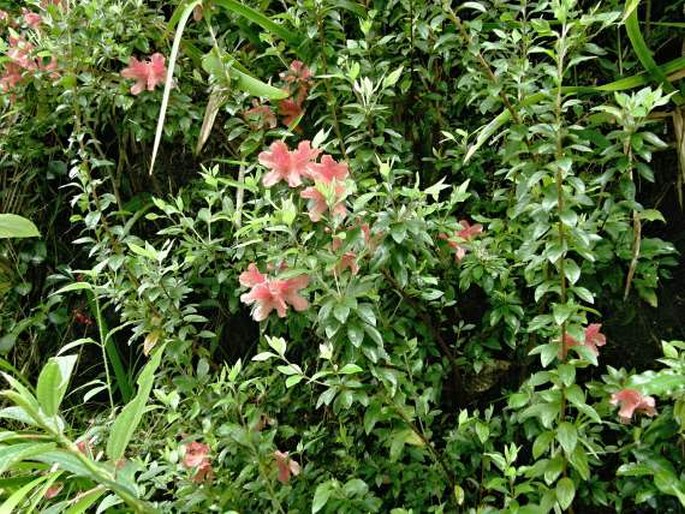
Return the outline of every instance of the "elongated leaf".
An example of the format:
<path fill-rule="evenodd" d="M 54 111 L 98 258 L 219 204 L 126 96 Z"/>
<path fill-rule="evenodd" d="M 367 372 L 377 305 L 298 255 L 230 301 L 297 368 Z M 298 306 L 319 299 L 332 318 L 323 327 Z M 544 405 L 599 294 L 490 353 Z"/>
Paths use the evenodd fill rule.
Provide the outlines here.
<path fill-rule="evenodd" d="M 45 443 L 37 444 L 33 442 L 28 443 L 23 443 L 8 445 L 0 448 L 0 475 L 16 464 L 22 461 L 51 450 L 55 448 L 55 443 Z"/>
<path fill-rule="evenodd" d="M 175 35 L 169 60 L 169 64 L 165 84 L 160 112 L 157 125 L 149 173 L 151 176 L 153 171 L 163 131 L 165 118 L 173 81 L 173 75 L 179 51 L 180 44 L 185 27 L 195 7 L 202 4 L 202 0 L 195 0 L 184 7 L 181 13 Z"/>
<path fill-rule="evenodd" d="M 214 0 L 214 4 L 221 6 L 259 25 L 267 31 L 278 36 L 285 41 L 294 46 L 298 46 L 301 38 L 296 34 L 289 31 L 260 12 L 235 0 Z"/>
<path fill-rule="evenodd" d="M 662 86 L 665 92 L 670 93 L 676 90 L 669 81 L 665 73 L 659 67 L 656 63 L 643 37 L 639 24 L 637 7 L 640 0 L 629 0 L 626 5 L 625 25 L 627 34 L 630 40 L 634 51 L 642 65 L 656 82 Z M 672 98 L 677 105 L 681 105 L 684 101 L 682 96 L 676 92 Z"/>
<path fill-rule="evenodd" d="M 44 463 L 53 466 L 57 465 L 61 469 L 79 476 L 89 478 L 98 482 L 98 477 L 81 462 L 78 457 L 65 450 L 58 449 L 54 449 L 49 451 L 44 451 L 38 454 L 32 456 L 31 460 Z M 97 463 L 92 463 L 97 466 L 101 465 Z"/>
<path fill-rule="evenodd" d="M 106 451 L 107 455 L 110 459 L 117 460 L 123 457 L 125 450 L 140 422 L 154 382 L 154 374 L 159 366 L 165 346 L 164 344 L 155 353 L 146 365 L 138 378 L 138 383 L 139 387 L 136 396 L 126 405 L 117 418 L 112 426 L 111 433 L 107 443 Z"/>
<path fill-rule="evenodd" d="M 97 487 L 79 497 L 78 501 L 77 501 L 63 514 L 81 514 L 87 511 L 87 509 L 93 505 L 107 490 L 103 487 Z"/>
<path fill-rule="evenodd" d="M 46 415 L 50 417 L 56 415 L 67 388 L 77 358 L 76 354 L 67 356 L 57 357 L 51 358 L 40 373 L 37 386 L 37 398 L 40 405 Z"/>
<path fill-rule="evenodd" d="M 12 514 L 17 506 L 21 504 L 26 497 L 30 494 L 32 490 L 39 486 L 43 482 L 49 479 L 52 475 L 44 475 L 46 476 L 41 476 L 23 486 L 12 494 L 0 507 L 0 514 Z"/>
<path fill-rule="evenodd" d="M 17 238 L 40 237 L 40 234 L 36 226 L 29 220 L 21 216 L 13 214 L 0 214 L 0 239 L 7 238 Z"/>

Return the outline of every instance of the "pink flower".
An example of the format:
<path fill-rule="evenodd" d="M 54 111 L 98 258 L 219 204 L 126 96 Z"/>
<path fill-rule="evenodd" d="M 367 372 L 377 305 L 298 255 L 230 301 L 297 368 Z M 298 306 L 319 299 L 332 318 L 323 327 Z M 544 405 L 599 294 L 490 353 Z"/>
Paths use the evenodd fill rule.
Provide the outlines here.
<path fill-rule="evenodd" d="M 584 346 L 590 350 L 595 356 L 599 355 L 598 347 L 606 345 L 606 338 L 604 334 L 600 333 L 601 325 L 602 324 L 594 323 L 587 326 L 584 333 L 584 341 L 582 344 L 566 332 L 564 336 L 564 345 L 566 350 L 574 346 Z"/>
<path fill-rule="evenodd" d="M 0 86 L 4 92 L 6 92 L 15 87 L 22 79 L 22 71 L 21 67 L 16 64 L 12 62 L 7 62 L 5 65 L 5 72 L 0 78 Z"/>
<path fill-rule="evenodd" d="M 619 417 L 621 423 L 626 424 L 630 423 L 634 413 L 643 413 L 648 416 L 652 417 L 657 414 L 655 407 L 655 399 L 650 396 L 643 396 L 639 391 L 632 389 L 624 389 L 613 394 L 610 401 L 613 406 L 620 404 Z"/>
<path fill-rule="evenodd" d="M 481 224 L 470 225 L 467 220 L 462 220 L 458 223 L 464 228 L 455 232 L 454 236 L 456 240 L 451 238 L 446 234 L 440 234 L 439 238 L 446 240 L 449 246 L 456 251 L 455 256 L 455 261 L 461 261 L 465 255 L 467 250 L 461 243 L 470 240 L 477 235 L 483 232 L 483 228 Z"/>
<path fill-rule="evenodd" d="M 347 163 L 338 163 L 329 155 L 323 155 L 321 159 L 320 163 L 315 163 L 311 165 L 309 171 L 311 178 L 319 182 L 330 183 L 334 180 L 343 181 L 348 177 L 349 171 Z"/>
<path fill-rule="evenodd" d="M 185 453 L 183 459 L 183 465 L 187 468 L 195 468 L 199 466 L 208 459 L 209 445 L 194 441 L 189 444 L 184 446 Z"/>
<path fill-rule="evenodd" d="M 291 64 L 288 71 L 281 74 L 281 78 L 287 82 L 292 82 L 307 83 L 311 81 L 312 74 L 310 70 L 299 60 L 294 60 Z"/>
<path fill-rule="evenodd" d="M 30 11 L 25 8 L 22 8 L 22 12 L 24 20 L 26 24 L 34 29 L 36 29 L 41 25 L 42 21 L 42 17 L 38 14 Z"/>
<path fill-rule="evenodd" d="M 298 476 L 301 470 L 300 464 L 289 457 L 288 452 L 282 452 L 277 450 L 273 453 L 278 470 L 278 480 L 284 484 L 288 482 L 293 475 Z"/>
<path fill-rule="evenodd" d="M 164 83 L 167 71 L 165 65 L 165 57 L 159 53 L 155 53 L 147 61 L 139 61 L 134 57 L 130 57 L 129 66 L 121 71 L 121 74 L 124 78 L 137 80 L 135 84 L 130 88 L 131 94 L 138 95 L 145 89 L 152 92 L 157 84 Z"/>
<path fill-rule="evenodd" d="M 300 142 L 296 150 L 289 151 L 285 143 L 279 140 L 271 144 L 270 150 L 261 152 L 258 156 L 258 162 L 270 170 L 263 178 L 263 183 L 265 187 L 270 187 L 282 180 L 287 182 L 290 187 L 299 187 L 302 183 L 302 176 L 308 177 L 314 160 L 318 157 L 320 150 L 311 148 L 309 140 Z"/>
<path fill-rule="evenodd" d="M 189 469 L 195 468 L 196 472 L 193 478 L 193 482 L 198 483 L 209 480 L 213 477 L 213 469 L 208 455 L 209 451 L 209 446 L 195 441 L 183 446 L 185 452 L 182 462 L 183 466 Z"/>
<path fill-rule="evenodd" d="M 585 330 L 585 339 L 584 344 L 596 355 L 600 355 L 597 347 L 606 345 L 606 338 L 604 334 L 600 333 L 600 331 L 602 324 L 594 323 L 587 326 Z"/>
<path fill-rule="evenodd" d="M 319 221 L 324 213 L 330 209 L 325 194 L 320 190 L 323 188 L 332 188 L 333 201 L 332 214 L 345 218 L 347 211 L 344 201 L 347 191 L 344 183 L 334 181 L 330 185 L 321 182 L 313 187 L 308 187 L 299 194 L 303 198 L 311 200 L 309 203 L 309 217 L 314 222 Z"/>
<path fill-rule="evenodd" d="M 251 288 L 250 292 L 241 295 L 241 301 L 248 305 L 256 304 L 252 314 L 255 321 L 263 321 L 268 317 L 272 310 L 276 310 L 279 317 L 285 317 L 289 304 L 297 311 L 305 311 L 309 305 L 308 301 L 298 293 L 309 284 L 309 278 L 304 275 L 289 279 L 273 279 L 261 274 L 255 264 L 251 263 L 246 271 L 240 275 L 239 281 L 242 286 Z"/>
<path fill-rule="evenodd" d="M 9 14 L 5 11 L 4 10 L 0 10 L 0 21 L 4 21 L 8 19 L 9 18 Z"/>

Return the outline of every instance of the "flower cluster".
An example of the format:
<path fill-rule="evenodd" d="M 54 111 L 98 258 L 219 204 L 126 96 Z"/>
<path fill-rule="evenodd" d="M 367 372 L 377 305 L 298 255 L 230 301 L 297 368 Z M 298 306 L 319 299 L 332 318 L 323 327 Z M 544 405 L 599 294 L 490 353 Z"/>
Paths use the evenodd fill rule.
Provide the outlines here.
<path fill-rule="evenodd" d="M 43 58 L 35 55 L 35 47 L 29 42 L 20 36 L 14 35 L 9 36 L 9 47 L 6 53 L 9 60 L 5 63 L 4 73 L 0 77 L 0 88 L 5 92 L 9 91 L 15 87 L 26 76 L 32 75 L 38 72 L 49 72 L 51 78 L 55 79 L 59 76 L 56 71 L 57 67 L 57 61 L 53 55 L 50 60 L 46 65 Z"/>
<path fill-rule="evenodd" d="M 301 197 L 309 200 L 309 215 L 311 220 L 315 222 L 319 221 L 329 208 L 330 199 L 332 214 L 343 217 L 348 213 L 344 201 L 348 193 L 345 180 L 349 175 L 349 170 L 346 163 L 338 163 L 329 155 L 323 155 L 320 162 L 315 162 L 321 150 L 312 148 L 309 141 L 300 142 L 297 149 L 291 151 L 283 141 L 276 141 L 271 145 L 269 150 L 261 152 L 258 157 L 259 162 L 269 170 L 264 176 L 263 181 L 264 186 L 270 187 L 281 181 L 287 182 L 290 187 L 297 187 L 303 184 L 303 179 L 309 179 L 314 181 L 314 185 L 306 188 L 300 193 Z"/>
<path fill-rule="evenodd" d="M 451 237 L 444 233 L 439 235 L 440 239 L 446 240 L 448 245 L 455 250 L 455 259 L 458 263 L 463 259 L 466 254 L 467 249 L 462 244 L 472 239 L 477 235 L 483 232 L 483 228 L 481 224 L 476 224 L 472 225 L 466 220 L 462 220 L 458 223 L 462 226 L 462 229 L 455 232 Z"/>
<path fill-rule="evenodd" d="M 630 423 L 635 413 L 642 413 L 648 416 L 652 417 L 657 414 L 655 406 L 655 399 L 650 396 L 643 396 L 639 391 L 632 389 L 624 389 L 612 394 L 610 402 L 613 406 L 620 405 L 619 416 L 621 423 L 626 424 Z"/>
<path fill-rule="evenodd" d="M 288 279 L 271 278 L 261 273 L 255 264 L 251 263 L 246 271 L 239 276 L 239 281 L 242 286 L 251 288 L 250 292 L 242 294 L 240 298 L 242 302 L 248 305 L 254 305 L 252 316 L 257 321 L 264 321 L 274 309 L 281 318 L 286 316 L 288 305 L 292 306 L 297 311 L 305 311 L 309 305 L 308 301 L 298 293 L 309 284 L 309 278 L 304 275 Z"/>
<path fill-rule="evenodd" d="M 129 66 L 121 71 L 121 75 L 125 78 L 137 81 L 130 89 L 132 95 L 137 95 L 146 89 L 150 91 L 154 90 L 157 85 L 165 81 L 167 70 L 165 64 L 165 57 L 159 53 L 155 53 L 148 59 L 144 61 L 140 61 L 132 56 L 129 62 Z"/>
<path fill-rule="evenodd" d="M 209 446 L 195 441 L 183 446 L 184 454 L 182 462 L 184 467 L 196 470 L 192 480 L 196 483 L 200 483 L 213 479 L 213 469 L 208 455 L 209 451 Z"/>

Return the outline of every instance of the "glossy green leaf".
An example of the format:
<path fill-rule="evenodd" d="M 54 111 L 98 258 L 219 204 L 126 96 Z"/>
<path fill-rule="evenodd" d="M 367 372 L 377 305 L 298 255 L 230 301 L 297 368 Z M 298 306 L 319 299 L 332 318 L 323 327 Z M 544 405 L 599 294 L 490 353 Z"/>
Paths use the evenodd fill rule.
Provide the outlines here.
<path fill-rule="evenodd" d="M 40 237 L 40 234 L 36 226 L 29 220 L 21 216 L 14 214 L 0 214 L 0 239 L 9 238 L 19 238 Z"/>

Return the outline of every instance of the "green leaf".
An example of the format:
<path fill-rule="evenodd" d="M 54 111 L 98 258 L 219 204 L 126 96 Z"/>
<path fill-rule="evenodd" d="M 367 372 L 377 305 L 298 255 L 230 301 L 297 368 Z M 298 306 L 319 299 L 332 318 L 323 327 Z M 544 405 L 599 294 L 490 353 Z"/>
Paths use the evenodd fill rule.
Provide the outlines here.
<path fill-rule="evenodd" d="M 285 352 L 286 352 L 287 346 L 286 342 L 283 338 L 279 337 L 273 337 L 267 336 L 266 338 L 269 346 L 275 351 L 276 351 L 279 356 L 284 356 Z"/>
<path fill-rule="evenodd" d="M 315 514 L 321 510 L 325 506 L 329 499 L 331 495 L 331 481 L 325 482 L 318 485 L 315 491 L 312 506 L 312 514 Z"/>
<path fill-rule="evenodd" d="M 572 480 L 567 477 L 563 477 L 565 478 L 560 479 L 556 487 L 556 496 L 560 506 L 562 510 L 568 509 L 572 503 L 575 495 L 575 486 Z"/>
<path fill-rule="evenodd" d="M 281 25 L 278 24 L 260 12 L 235 0 L 214 0 L 213 4 L 221 6 L 239 15 L 260 26 L 267 31 L 278 36 L 285 41 L 294 47 L 299 46 L 300 38 L 297 34 L 289 31 Z"/>
<path fill-rule="evenodd" d="M 160 363 L 166 345 L 164 344 L 157 350 L 141 372 L 137 382 L 139 386 L 136 396 L 125 406 L 117 417 L 112 426 L 110 436 L 107 442 L 106 451 L 108 457 L 114 460 L 118 460 L 123 457 L 125 450 L 140 422 L 154 382 L 154 375 Z"/>
<path fill-rule="evenodd" d="M 351 363 L 347 363 L 343 368 L 339 370 L 339 373 L 345 375 L 354 374 L 358 373 L 363 372 L 363 369 L 359 366 L 355 364 Z"/>
<path fill-rule="evenodd" d="M 575 450 L 578 438 L 577 428 L 572 424 L 568 422 L 562 422 L 557 429 L 556 438 L 568 456 Z"/>
<path fill-rule="evenodd" d="M 286 388 L 290 388 L 299 383 L 305 377 L 302 375 L 297 374 L 299 375 L 292 375 L 287 378 L 285 382 L 285 384 Z"/>
<path fill-rule="evenodd" d="M 0 447 L 0 476 L 14 465 L 22 461 L 51 450 L 55 448 L 55 443 L 48 443 L 36 444 L 34 441 L 29 443 L 22 443 L 9 445 Z"/>
<path fill-rule="evenodd" d="M 19 238 L 40 237 L 40 234 L 36 226 L 29 220 L 21 216 L 14 214 L 0 214 L 0 239 L 9 238 Z"/>
<path fill-rule="evenodd" d="M 46 476 L 41 476 L 26 484 L 9 496 L 1 506 L 0 504 L 0 514 L 12 514 L 17 506 L 21 504 L 28 495 L 43 482 L 49 479 L 52 475 L 44 475 Z"/>
<path fill-rule="evenodd" d="M 87 509 L 93 505 L 101 496 L 108 491 L 103 487 L 99 487 L 89 491 L 81 496 L 78 496 L 78 500 L 63 514 L 81 514 L 87 511 Z"/>
<path fill-rule="evenodd" d="M 51 417 L 56 415 L 67 388 L 73 369 L 77 360 L 77 355 L 68 355 L 70 356 L 52 357 L 43 368 L 38 379 L 37 390 L 37 399 L 43 411 L 47 416 Z"/>

